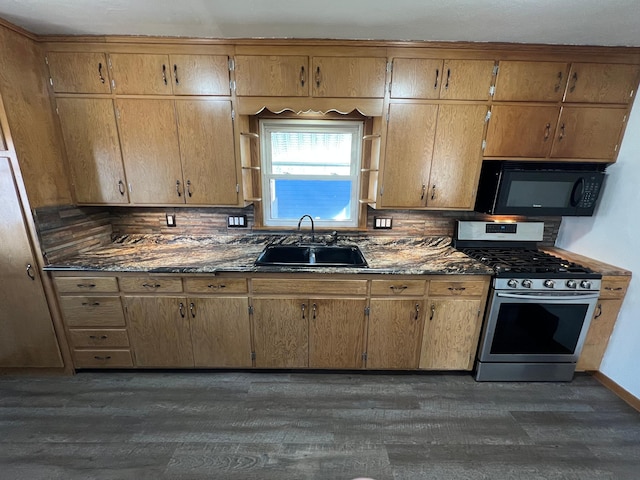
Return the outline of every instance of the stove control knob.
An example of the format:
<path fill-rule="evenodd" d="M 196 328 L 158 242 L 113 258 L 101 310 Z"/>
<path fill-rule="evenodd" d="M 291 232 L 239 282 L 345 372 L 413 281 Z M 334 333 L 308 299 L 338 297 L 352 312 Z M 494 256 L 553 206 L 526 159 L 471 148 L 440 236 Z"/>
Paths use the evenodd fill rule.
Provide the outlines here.
<path fill-rule="evenodd" d="M 521 283 L 523 287 L 527 288 L 531 288 L 532 286 L 532 281 L 528 279 L 526 279 L 521 282 Z"/>
<path fill-rule="evenodd" d="M 555 284 L 556 283 L 552 280 L 546 280 L 543 282 L 543 286 L 547 288 L 554 288 Z"/>
<path fill-rule="evenodd" d="M 567 280 L 566 284 L 567 288 L 574 289 L 578 288 L 577 287 L 577 282 L 574 280 Z"/>
<path fill-rule="evenodd" d="M 586 280 L 582 280 L 580 283 L 580 287 L 586 289 L 591 289 L 592 287 L 592 286 L 591 282 Z"/>
<path fill-rule="evenodd" d="M 513 279 L 509 279 L 511 280 L 508 280 L 507 285 L 512 288 L 517 288 L 518 284 L 517 280 Z"/>

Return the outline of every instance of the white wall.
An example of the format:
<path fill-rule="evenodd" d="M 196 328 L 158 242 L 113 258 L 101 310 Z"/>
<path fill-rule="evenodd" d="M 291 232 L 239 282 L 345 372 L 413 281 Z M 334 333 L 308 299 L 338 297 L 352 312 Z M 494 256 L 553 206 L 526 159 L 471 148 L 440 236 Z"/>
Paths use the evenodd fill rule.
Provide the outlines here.
<path fill-rule="evenodd" d="M 628 124 L 617 162 L 606 170 L 608 174 L 604 190 L 594 217 L 567 217 L 563 218 L 556 246 L 600 260 L 632 271 L 633 276 L 600 370 L 607 376 L 638 398 L 640 398 L 640 372 L 638 368 L 640 361 L 640 100 L 634 106 Z"/>

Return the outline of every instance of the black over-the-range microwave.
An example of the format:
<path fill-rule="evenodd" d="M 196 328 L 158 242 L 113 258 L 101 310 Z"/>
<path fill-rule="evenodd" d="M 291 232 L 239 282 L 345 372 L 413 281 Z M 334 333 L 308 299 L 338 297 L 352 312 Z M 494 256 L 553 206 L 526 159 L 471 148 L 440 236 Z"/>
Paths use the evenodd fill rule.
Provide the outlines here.
<path fill-rule="evenodd" d="M 491 161 L 483 161 L 476 200 L 475 211 L 496 215 L 553 216 L 589 216 L 593 215 L 605 176 L 606 163 L 571 163 Z"/>

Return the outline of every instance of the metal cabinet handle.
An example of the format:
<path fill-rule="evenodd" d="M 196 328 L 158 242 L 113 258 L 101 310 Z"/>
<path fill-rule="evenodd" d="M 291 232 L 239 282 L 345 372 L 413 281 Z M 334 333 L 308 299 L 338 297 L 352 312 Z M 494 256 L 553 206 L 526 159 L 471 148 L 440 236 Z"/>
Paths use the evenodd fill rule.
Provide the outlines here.
<path fill-rule="evenodd" d="M 142 286 L 146 288 L 157 288 L 161 287 L 161 284 L 155 283 L 156 284 L 143 283 Z"/>
<path fill-rule="evenodd" d="M 252 132 L 241 132 L 240 135 L 243 136 L 247 136 L 252 138 L 259 139 L 260 138 L 259 134 Z"/>
<path fill-rule="evenodd" d="M 400 291 L 400 292 L 408 288 L 408 286 L 407 285 L 403 285 L 399 286 L 391 285 L 393 286 L 388 287 L 393 290 L 392 291 L 396 292 Z"/>
<path fill-rule="evenodd" d="M 415 315 L 414 320 L 418 320 L 420 311 L 420 305 L 416 303 L 415 306 Z"/>
<path fill-rule="evenodd" d="M 88 338 L 95 340 L 104 340 L 108 338 L 108 336 L 106 335 L 99 335 L 101 336 L 93 335 L 89 335 Z"/>
<path fill-rule="evenodd" d="M 602 314 L 602 304 L 600 303 L 598 303 L 596 308 L 596 312 L 594 316 L 594 318 L 599 318 Z"/>
<path fill-rule="evenodd" d="M 431 200 L 434 200 L 435 198 L 436 185 L 434 183 L 432 186 Z"/>
<path fill-rule="evenodd" d="M 434 319 L 436 309 L 435 304 L 432 304 L 430 308 L 430 317 L 429 319 L 430 321 Z"/>
<path fill-rule="evenodd" d="M 317 309 L 317 305 L 314 303 L 313 302 L 312 309 L 312 317 L 314 321 L 316 318 Z"/>
<path fill-rule="evenodd" d="M 448 287 L 448 290 L 451 291 L 462 291 L 466 290 L 466 287 Z"/>
<path fill-rule="evenodd" d="M 82 302 L 81 305 L 84 306 L 100 306 L 100 302 L 95 302 L 91 303 L 89 302 Z"/>
<path fill-rule="evenodd" d="M 305 67 L 303 66 L 301 66 L 300 73 L 300 83 L 302 87 L 304 87 L 306 82 L 306 76 Z"/>
<path fill-rule="evenodd" d="M 181 191 L 180 190 L 180 181 L 178 180 L 176 180 L 176 192 L 178 197 L 181 197 L 182 195 Z"/>
<path fill-rule="evenodd" d="M 569 92 L 572 93 L 575 89 L 577 85 L 578 77 L 577 71 L 576 73 L 575 71 L 572 77 L 572 84 L 570 88 L 569 87 Z"/>
<path fill-rule="evenodd" d="M 195 318 L 196 316 L 195 304 L 192 302 L 190 302 L 189 307 L 192 318 Z"/>
<path fill-rule="evenodd" d="M 185 318 L 185 314 L 184 305 L 181 301 L 179 304 L 179 313 L 181 317 L 181 318 Z"/>
<path fill-rule="evenodd" d="M 35 273 L 34 275 L 32 264 L 28 263 L 26 266 L 26 273 L 29 278 L 33 281 L 35 281 Z"/>
<path fill-rule="evenodd" d="M 562 83 L 563 73 L 562 71 L 559 71 L 557 77 L 557 82 L 554 88 L 554 92 L 558 92 L 560 89 Z"/>
<path fill-rule="evenodd" d="M 222 289 L 226 287 L 226 285 L 222 284 L 220 285 L 210 284 L 206 287 L 214 289 Z"/>
<path fill-rule="evenodd" d="M 118 183 L 118 188 L 119 192 L 123 197 L 125 194 L 125 188 L 124 184 L 122 180 L 119 180 Z"/>
<path fill-rule="evenodd" d="M 174 64 L 173 69 L 174 77 L 176 86 L 177 85 L 179 85 L 178 73 L 178 69 L 177 64 Z"/>
<path fill-rule="evenodd" d="M 317 89 L 318 88 L 320 87 L 321 81 L 322 79 L 321 74 L 321 70 L 319 65 L 316 70 L 315 79 Z"/>
<path fill-rule="evenodd" d="M 606 287 L 603 289 L 610 291 L 618 291 L 623 290 L 623 287 Z"/>
<path fill-rule="evenodd" d="M 192 197 L 192 193 L 190 187 L 191 187 L 191 183 L 190 180 L 187 180 L 186 184 L 187 188 L 186 187 L 186 192 L 189 197 Z"/>
<path fill-rule="evenodd" d="M 79 288 L 95 288 L 96 286 L 96 284 L 92 284 L 93 283 L 89 284 L 77 284 L 75 285 Z"/>
<path fill-rule="evenodd" d="M 104 84 L 105 83 L 105 79 L 102 73 L 102 63 L 99 63 L 98 66 L 98 70 L 100 82 Z"/>
<path fill-rule="evenodd" d="M 307 318 L 305 316 L 306 304 L 302 303 L 304 304 L 301 305 L 302 317 L 303 320 Z"/>
<path fill-rule="evenodd" d="M 565 135 L 565 125 L 566 124 L 562 123 L 560 129 L 560 134 L 558 139 L 559 141 L 563 140 L 563 139 Z"/>
<path fill-rule="evenodd" d="M 162 79 L 164 84 L 166 85 L 168 84 L 166 74 L 166 66 L 164 63 L 162 66 Z"/>
<path fill-rule="evenodd" d="M 104 360 L 102 361 L 110 360 L 112 357 L 108 355 L 106 356 L 96 356 L 98 355 L 94 356 L 94 359 L 99 360 Z"/>
<path fill-rule="evenodd" d="M 550 136 L 550 123 L 547 123 L 545 127 L 544 136 L 544 141 L 547 141 Z"/>
<path fill-rule="evenodd" d="M 437 89 L 439 77 L 439 69 L 436 69 L 436 74 L 435 78 L 434 89 Z"/>
<path fill-rule="evenodd" d="M 450 78 L 450 69 L 447 69 L 447 74 L 445 86 L 445 90 L 448 90 Z"/>
<path fill-rule="evenodd" d="M 425 195 L 426 191 L 426 185 L 424 184 L 422 184 L 421 195 L 420 199 L 423 200 L 424 200 Z"/>

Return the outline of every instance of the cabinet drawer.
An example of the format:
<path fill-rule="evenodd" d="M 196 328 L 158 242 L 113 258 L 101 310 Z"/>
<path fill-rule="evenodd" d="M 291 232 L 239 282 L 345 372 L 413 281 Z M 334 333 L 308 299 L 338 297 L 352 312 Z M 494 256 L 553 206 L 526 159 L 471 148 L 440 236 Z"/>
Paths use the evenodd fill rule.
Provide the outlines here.
<path fill-rule="evenodd" d="M 119 297 L 96 297 L 74 296 L 62 296 L 60 299 L 65 322 L 67 326 L 72 327 L 77 326 L 98 327 L 125 326 L 125 321 L 121 301 Z"/>
<path fill-rule="evenodd" d="M 55 279 L 55 283 L 59 292 L 64 293 L 113 293 L 118 292 L 118 288 L 117 279 L 114 277 L 59 277 Z"/>
<path fill-rule="evenodd" d="M 103 330 L 93 329 L 70 329 L 68 333 L 68 338 L 72 347 L 129 347 L 129 339 L 126 329 Z"/>
<path fill-rule="evenodd" d="M 484 293 L 486 282 L 481 281 L 471 281 L 463 280 L 461 281 L 431 281 L 429 288 L 429 296 L 478 296 Z"/>
<path fill-rule="evenodd" d="M 133 366 L 133 362 L 130 350 L 126 349 L 122 350 L 74 350 L 73 353 L 75 367 L 80 368 L 98 368 L 131 367 Z"/>
<path fill-rule="evenodd" d="M 120 277 L 120 287 L 123 292 L 142 293 L 167 293 L 182 292 L 182 282 L 181 278 L 175 277 Z"/>
<path fill-rule="evenodd" d="M 185 292 L 202 293 L 216 293 L 220 294 L 235 293 L 247 293 L 247 279 L 226 278 L 185 278 Z"/>
<path fill-rule="evenodd" d="M 399 280 L 395 281 L 385 280 L 373 280 L 371 287 L 371 296 L 397 296 L 424 295 L 425 292 L 426 280 Z"/>
<path fill-rule="evenodd" d="M 604 276 L 601 285 L 600 298 L 623 298 L 626 294 L 627 288 L 631 277 L 625 276 Z"/>
<path fill-rule="evenodd" d="M 330 295 L 366 295 L 367 291 L 367 280 L 336 280 L 330 279 L 324 280 L 311 280 L 289 279 L 252 279 L 253 293 L 276 294 L 289 294 Z"/>

